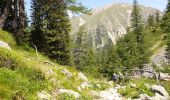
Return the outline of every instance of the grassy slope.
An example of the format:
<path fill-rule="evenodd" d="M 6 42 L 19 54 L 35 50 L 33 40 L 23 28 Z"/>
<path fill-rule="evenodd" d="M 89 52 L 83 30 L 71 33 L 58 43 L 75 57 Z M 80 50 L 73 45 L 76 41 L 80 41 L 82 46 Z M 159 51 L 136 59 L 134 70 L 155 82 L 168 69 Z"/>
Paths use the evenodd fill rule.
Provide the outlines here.
<path fill-rule="evenodd" d="M 83 82 L 81 79 L 77 78 L 77 76 L 79 72 L 73 68 L 72 67 L 62 66 L 56 63 L 51 64 L 47 63 L 45 63 L 46 61 L 51 62 L 48 58 L 43 56 L 44 55 L 39 54 L 39 57 L 40 61 L 37 61 L 37 57 L 35 51 L 29 48 L 26 50 L 16 46 L 14 40 L 10 34 L 4 31 L 0 31 L 0 40 L 7 42 L 12 48 L 13 50 L 12 52 L 2 48 L 0 48 L 0 99 L 10 99 L 18 97 L 23 98 L 23 96 L 27 100 L 33 100 L 37 99 L 37 92 L 40 92 L 44 90 L 50 93 L 51 93 L 51 91 L 56 89 L 59 88 L 64 88 L 73 90 L 78 92 L 78 86 Z M 101 84 L 102 88 L 100 88 L 86 89 L 82 92 L 79 92 L 86 100 L 92 98 L 89 93 L 89 91 L 94 89 L 95 90 L 105 89 L 108 85 L 103 84 L 103 82 L 97 82 L 97 80 L 91 77 L 88 79 L 92 79 L 89 81 L 93 83 L 95 87 L 95 84 Z M 62 73 L 62 70 L 65 69 L 65 68 L 73 74 L 73 77 L 68 78 L 66 75 Z"/>

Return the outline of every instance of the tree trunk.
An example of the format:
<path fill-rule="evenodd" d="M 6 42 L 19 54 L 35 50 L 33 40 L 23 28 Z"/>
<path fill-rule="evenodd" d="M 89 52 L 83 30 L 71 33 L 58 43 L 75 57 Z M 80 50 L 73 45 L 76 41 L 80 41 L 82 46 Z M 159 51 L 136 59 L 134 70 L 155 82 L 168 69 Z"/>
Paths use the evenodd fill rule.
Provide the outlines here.
<path fill-rule="evenodd" d="M 20 43 L 21 43 L 21 38 L 23 33 L 25 18 L 25 11 L 24 0 L 19 0 L 19 16 L 18 27 L 17 38 L 17 42 Z"/>
<path fill-rule="evenodd" d="M 18 23 L 17 24 L 18 15 L 17 17 L 18 13 L 18 0 L 14 0 L 14 15 L 13 24 L 13 28 L 15 35 L 17 33 L 17 29 Z"/>
<path fill-rule="evenodd" d="M 7 0 L 6 3 L 4 10 L 1 16 L 0 17 L 0 29 L 2 29 L 4 27 L 6 19 L 7 19 L 8 15 L 11 2 L 11 0 Z"/>

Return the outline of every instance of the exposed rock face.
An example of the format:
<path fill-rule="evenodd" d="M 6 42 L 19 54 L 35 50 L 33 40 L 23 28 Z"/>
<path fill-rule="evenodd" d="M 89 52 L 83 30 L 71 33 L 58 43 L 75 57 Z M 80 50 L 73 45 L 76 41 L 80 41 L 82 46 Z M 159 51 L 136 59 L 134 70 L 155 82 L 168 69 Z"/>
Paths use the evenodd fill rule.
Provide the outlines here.
<path fill-rule="evenodd" d="M 155 96 L 159 97 L 163 97 L 167 100 L 169 100 L 170 98 L 168 93 L 167 92 L 164 87 L 157 85 L 153 85 L 152 87 L 151 85 L 151 90 L 156 94 L 158 94 Z M 160 96 L 158 96 L 159 93 Z"/>
<path fill-rule="evenodd" d="M 0 41 L 0 47 L 7 49 L 11 51 L 13 50 L 11 48 L 6 42 Z"/>
<path fill-rule="evenodd" d="M 99 8 L 92 10 L 92 15 L 85 15 L 78 17 L 73 17 L 71 21 L 72 25 L 72 30 L 71 34 L 74 40 L 76 38 L 75 35 L 75 34 L 78 30 L 80 26 L 85 25 L 87 28 L 88 36 L 88 40 L 87 40 L 92 48 L 98 49 L 102 48 L 108 44 L 111 43 L 116 44 L 117 39 L 118 40 L 126 34 L 126 29 L 130 24 L 130 18 L 132 10 L 132 6 L 133 5 L 120 3 L 121 4 L 112 4 Z M 148 7 L 140 6 L 142 12 L 141 13 L 143 17 L 144 20 L 146 20 L 147 16 L 149 16 L 151 14 L 156 14 L 154 13 L 158 10 L 156 9 L 150 8 Z"/>

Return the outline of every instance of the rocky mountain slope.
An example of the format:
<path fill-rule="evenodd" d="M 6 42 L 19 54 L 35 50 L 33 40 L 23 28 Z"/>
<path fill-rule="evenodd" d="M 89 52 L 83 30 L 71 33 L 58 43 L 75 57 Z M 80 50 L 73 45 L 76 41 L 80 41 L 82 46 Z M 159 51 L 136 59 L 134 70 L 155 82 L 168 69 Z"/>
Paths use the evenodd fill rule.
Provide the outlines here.
<path fill-rule="evenodd" d="M 73 40 L 75 37 L 74 33 L 75 34 L 78 30 L 80 26 L 85 25 L 87 28 L 89 45 L 90 43 L 92 48 L 100 48 L 110 43 L 111 42 L 116 45 L 116 41 L 125 34 L 126 34 L 126 29 L 130 24 L 130 18 L 132 10 L 132 5 L 123 3 L 119 4 L 113 4 L 107 5 L 103 7 L 92 10 L 92 15 L 85 15 L 77 17 L 73 17 L 71 21 L 73 30 L 71 33 L 71 35 L 73 36 Z M 158 10 L 153 8 L 142 6 L 140 6 L 142 13 L 143 19 L 146 20 L 147 16 L 149 16 L 151 14 L 156 14 L 154 13 Z"/>

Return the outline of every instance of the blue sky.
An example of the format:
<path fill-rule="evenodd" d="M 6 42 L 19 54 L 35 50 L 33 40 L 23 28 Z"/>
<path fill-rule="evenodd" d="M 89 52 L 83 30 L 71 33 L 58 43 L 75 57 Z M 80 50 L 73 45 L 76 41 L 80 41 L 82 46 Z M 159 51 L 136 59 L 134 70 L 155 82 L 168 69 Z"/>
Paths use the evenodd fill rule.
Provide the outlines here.
<path fill-rule="evenodd" d="M 132 0 L 78 0 L 81 2 L 86 6 L 90 8 L 95 8 L 103 6 L 108 4 L 115 3 L 131 3 L 134 1 Z M 156 8 L 162 10 L 160 11 L 164 11 L 165 7 L 166 9 L 167 0 L 138 0 L 139 4 L 141 4 L 147 6 Z M 25 0 L 26 4 L 26 10 L 28 14 L 29 17 L 30 15 L 30 1 L 32 0 Z"/>

